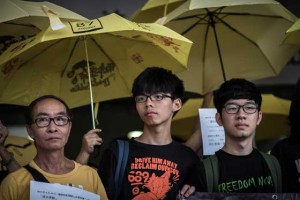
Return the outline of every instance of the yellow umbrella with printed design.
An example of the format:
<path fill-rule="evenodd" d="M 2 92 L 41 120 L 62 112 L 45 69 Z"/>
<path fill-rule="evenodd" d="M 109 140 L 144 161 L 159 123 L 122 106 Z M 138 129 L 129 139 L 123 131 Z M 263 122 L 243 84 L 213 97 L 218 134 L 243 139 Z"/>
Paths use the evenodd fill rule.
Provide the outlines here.
<path fill-rule="evenodd" d="M 121 17 L 116 14 L 111 14 L 88 22 L 82 21 L 67 23 L 65 28 L 54 31 L 50 28 L 24 41 L 12 45 L 0 56 L 0 103 L 6 104 L 27 105 L 34 99 L 42 95 L 49 94 L 57 95 L 64 99 L 71 108 L 91 104 L 93 117 L 93 101 L 97 102 L 131 96 L 131 86 L 135 77 L 148 66 L 160 66 L 178 72 L 186 69 L 187 61 L 192 42 L 179 34 L 159 24 L 142 24 L 132 22 Z"/>

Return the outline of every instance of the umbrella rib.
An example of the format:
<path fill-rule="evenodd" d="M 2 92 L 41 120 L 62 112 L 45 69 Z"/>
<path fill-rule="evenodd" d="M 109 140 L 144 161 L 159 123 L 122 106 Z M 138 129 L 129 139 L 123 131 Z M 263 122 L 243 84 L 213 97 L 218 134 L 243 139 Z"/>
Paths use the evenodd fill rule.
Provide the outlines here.
<path fill-rule="evenodd" d="M 205 59 L 206 53 L 207 41 L 209 30 L 210 25 L 208 24 L 207 23 L 206 30 L 204 40 L 203 54 L 202 61 L 203 68 L 206 68 L 205 67 Z M 202 79 L 205 80 L 205 73 L 204 75 L 205 70 L 203 69 L 203 74 L 202 72 L 203 76 Z M 203 84 L 203 88 L 204 90 L 204 86 Z"/>
<path fill-rule="evenodd" d="M 113 60 L 109 55 L 98 42 L 95 42 L 97 41 L 93 38 L 91 39 L 100 50 L 104 53 L 114 66 L 117 66 L 115 62 Z M 134 39 L 130 38 L 126 38 L 124 37 L 125 39 L 134 41 Z M 125 83 L 126 81 L 123 76 L 119 76 L 124 80 Z M 117 67 L 115 68 L 119 71 L 120 75 L 121 73 Z M 146 42 L 150 43 L 152 42 L 144 41 L 142 42 Z M 115 35 L 111 34 L 109 34 L 113 36 Z M 128 87 L 127 84 L 126 87 Z"/>
<path fill-rule="evenodd" d="M 213 29 L 214 34 L 217 47 L 217 51 L 218 53 L 221 66 L 223 78 L 225 82 L 226 80 L 225 70 L 224 68 L 222 56 L 220 52 L 220 48 L 218 38 L 216 29 L 215 25 L 215 21 L 213 17 L 213 13 L 209 13 L 210 23 L 210 25 Z"/>
<path fill-rule="evenodd" d="M 234 15 L 239 16 L 246 16 L 261 17 L 272 18 L 276 18 L 288 21 L 292 23 L 294 22 L 289 20 L 288 19 L 281 16 L 275 15 L 267 15 L 259 14 L 243 13 L 239 13 L 233 12 L 235 13 L 227 12 L 223 12 L 218 14 L 222 14 L 225 15 L 221 18 L 223 18 L 227 16 L 233 15 L 236 16 Z"/>
<path fill-rule="evenodd" d="M 215 17 L 223 23 L 221 24 L 223 24 L 228 28 L 237 34 L 244 38 L 252 44 L 257 47 L 259 47 L 257 43 L 253 41 L 248 37 L 233 27 L 222 19 L 220 17 L 216 16 Z M 267 58 L 263 51 L 259 48 L 258 48 L 259 50 L 266 59 L 270 66 L 272 66 L 268 59 Z M 276 73 L 276 72 L 273 68 L 273 66 L 272 68 L 274 73 Z"/>
<path fill-rule="evenodd" d="M 3 22 L 3 24 L 12 25 L 18 26 L 27 27 L 38 29 L 40 29 L 35 26 L 30 24 L 24 24 L 9 22 Z"/>
<path fill-rule="evenodd" d="M 34 55 L 29 59 L 24 62 L 25 63 L 20 64 L 20 67 L 19 65 L 18 69 L 22 68 L 22 66 L 26 64 L 38 56 L 42 54 L 53 46 L 59 43 L 60 42 L 62 42 L 62 40 L 57 40 L 59 41 L 55 42 L 52 44 L 46 47 L 40 51 L 35 55 Z"/>
<path fill-rule="evenodd" d="M 70 58 L 72 57 L 74 50 L 75 52 L 75 47 L 76 47 L 79 40 L 77 38 L 75 43 L 76 44 L 74 44 L 72 49 L 68 57 L 67 62 L 61 73 L 61 76 L 62 78 L 67 68 L 69 61 L 70 63 Z"/>
<path fill-rule="evenodd" d="M 204 20 L 205 24 L 208 24 L 209 23 L 209 19 L 207 19 L 207 14 L 213 12 L 222 12 L 220 11 L 224 8 L 223 7 L 219 8 L 214 11 L 209 11 L 208 9 L 204 9 L 208 12 L 207 13 L 198 15 L 192 15 L 185 17 L 180 17 L 174 20 L 175 21 L 185 20 L 193 18 L 196 18 L 200 20 L 197 21 L 192 25 L 181 33 L 179 34 L 183 35 L 190 31 L 192 29 L 197 25 L 203 23 Z"/>
<path fill-rule="evenodd" d="M 93 38 L 90 39 L 95 43 L 95 44 L 102 52 L 110 61 L 111 62 L 114 64 L 115 67 L 117 65 L 115 63 L 105 50 L 104 50 L 100 44 L 96 42 L 97 41 Z"/>

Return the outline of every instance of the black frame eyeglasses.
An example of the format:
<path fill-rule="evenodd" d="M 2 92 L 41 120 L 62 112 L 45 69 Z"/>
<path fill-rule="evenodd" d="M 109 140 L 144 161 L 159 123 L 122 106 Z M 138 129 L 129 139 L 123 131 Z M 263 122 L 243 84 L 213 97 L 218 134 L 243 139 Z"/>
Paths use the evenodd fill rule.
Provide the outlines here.
<path fill-rule="evenodd" d="M 134 97 L 136 98 L 134 98 L 136 103 L 142 103 L 146 102 L 148 98 L 150 98 L 152 102 L 153 101 L 160 101 L 164 99 L 165 98 L 169 98 L 173 99 L 173 97 L 169 95 L 163 94 L 157 93 L 159 94 L 145 95 L 138 95 Z"/>
<path fill-rule="evenodd" d="M 50 125 L 51 121 L 53 121 L 55 125 L 60 126 L 64 126 L 68 124 L 70 120 L 70 118 L 66 116 L 57 116 L 52 118 L 48 117 L 40 117 L 35 119 L 34 122 L 36 125 L 36 126 L 40 128 L 47 127 Z"/>
<path fill-rule="evenodd" d="M 240 110 L 240 108 L 242 108 L 244 112 L 248 114 L 252 114 L 256 112 L 257 112 L 258 108 L 258 105 L 253 103 L 247 103 L 243 105 L 233 104 L 234 103 L 231 103 L 224 105 L 224 108 L 226 112 L 226 113 L 231 114 L 237 114 Z"/>

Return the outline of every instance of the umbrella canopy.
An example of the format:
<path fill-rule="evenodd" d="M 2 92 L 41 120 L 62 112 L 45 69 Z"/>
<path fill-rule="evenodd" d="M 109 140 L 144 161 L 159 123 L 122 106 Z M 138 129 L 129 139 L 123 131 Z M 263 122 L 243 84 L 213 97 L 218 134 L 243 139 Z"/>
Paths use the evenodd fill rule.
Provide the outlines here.
<path fill-rule="evenodd" d="M 186 1 L 187 0 L 148 0 L 144 5 L 143 7 L 139 9 L 131 16 L 131 20 L 136 22 L 145 23 L 150 23 L 154 22 L 158 19 L 165 16 L 167 14 L 172 11 L 180 5 Z"/>
<path fill-rule="evenodd" d="M 0 54 L 12 43 L 23 40 L 34 35 L 42 30 L 46 29 L 50 25 L 54 28 L 58 28 L 62 25 L 61 21 L 87 20 L 86 18 L 67 9 L 49 2 L 35 2 L 16 0 L 1 0 L 0 3 Z"/>
<path fill-rule="evenodd" d="M 253 80 L 278 75 L 283 67 L 287 64 L 291 57 L 297 53 L 299 46 L 294 46 L 281 43 L 285 36 L 285 31 L 295 22 L 297 18 L 277 1 L 268 0 L 189 0 L 167 15 L 164 25 L 176 31 L 194 42 L 190 55 L 188 65 L 188 71 L 177 74 L 185 81 L 186 90 L 202 94 L 212 91 L 218 88 L 221 83 L 232 78 L 244 78 L 249 80 Z"/>
<path fill-rule="evenodd" d="M 288 120 L 289 110 L 291 101 L 277 97 L 271 94 L 262 94 L 262 107 L 263 119 L 259 126 L 257 126 L 256 133 L 256 140 L 262 140 L 266 139 L 277 138 L 288 135 L 290 132 L 290 128 Z M 196 98 L 194 99 L 190 99 L 186 101 L 181 109 L 174 117 L 172 121 L 172 134 L 177 137 L 181 138 L 182 140 L 186 140 L 192 134 L 195 122 L 199 120 L 198 109 L 202 104 L 203 98 Z M 210 108 L 215 107 L 211 101 Z"/>
<path fill-rule="evenodd" d="M 44 94 L 54 94 L 64 99 L 71 108 L 86 105 L 90 103 L 131 96 L 131 86 L 135 77 L 147 67 L 152 66 L 160 66 L 175 72 L 185 70 L 192 42 L 179 34 L 159 24 L 139 24 L 131 22 L 115 14 L 111 14 L 88 22 L 73 22 L 67 23 L 65 28 L 54 31 L 49 28 L 33 37 L 10 46 L 0 57 L 0 103 L 6 104 L 27 105 L 34 99 Z M 95 92 L 90 91 L 92 85 Z"/>
<path fill-rule="evenodd" d="M 5 141 L 5 147 L 9 152 L 13 153 L 14 157 L 21 166 L 23 166 L 27 164 L 35 157 L 36 153 L 36 149 L 34 143 L 28 139 L 22 137 L 14 136 L 8 136 Z M 0 170 L 2 170 L 1 167 Z"/>
<path fill-rule="evenodd" d="M 300 45 L 300 19 L 298 19 L 286 32 L 286 37 L 284 41 L 286 43 L 291 44 L 295 44 Z"/>

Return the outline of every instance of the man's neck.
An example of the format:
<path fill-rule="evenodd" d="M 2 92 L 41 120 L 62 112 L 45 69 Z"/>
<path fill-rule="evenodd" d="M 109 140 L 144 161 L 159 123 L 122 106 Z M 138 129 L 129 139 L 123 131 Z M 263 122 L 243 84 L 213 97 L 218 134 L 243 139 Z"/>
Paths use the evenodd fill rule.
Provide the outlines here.
<path fill-rule="evenodd" d="M 144 129 L 143 134 L 139 137 L 135 139 L 136 141 L 147 144 L 158 145 L 163 145 L 170 144 L 172 141 L 171 133 L 169 129 L 159 128 L 150 128 L 144 127 Z"/>
<path fill-rule="evenodd" d="M 248 140 L 238 141 L 240 142 L 235 141 L 227 140 L 224 145 L 222 149 L 224 151 L 230 154 L 239 156 L 248 155 L 252 152 L 253 148 L 253 144 L 252 140 Z"/>

